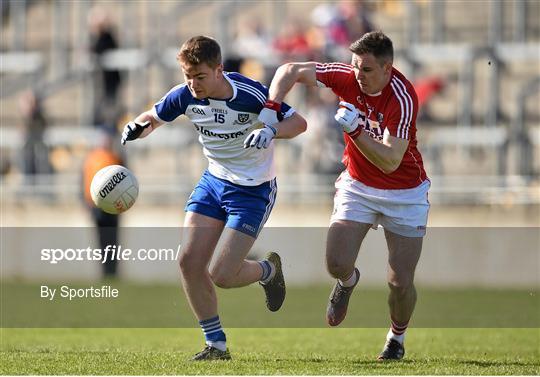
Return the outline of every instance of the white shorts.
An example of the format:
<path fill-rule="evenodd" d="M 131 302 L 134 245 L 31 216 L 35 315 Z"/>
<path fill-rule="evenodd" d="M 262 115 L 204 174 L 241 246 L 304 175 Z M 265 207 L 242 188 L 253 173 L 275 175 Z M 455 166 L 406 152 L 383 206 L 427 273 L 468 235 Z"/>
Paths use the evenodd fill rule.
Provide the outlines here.
<path fill-rule="evenodd" d="M 430 205 L 428 199 L 428 191 L 430 187 L 430 181 L 426 180 L 417 187 L 409 189 L 378 189 L 367 186 L 351 177 L 345 170 L 335 182 L 336 192 L 334 199 L 334 207 L 330 222 L 338 220 L 347 220 L 370 224 L 375 229 L 380 225 L 391 232 L 408 237 L 423 237 L 426 232 L 428 214 Z"/>

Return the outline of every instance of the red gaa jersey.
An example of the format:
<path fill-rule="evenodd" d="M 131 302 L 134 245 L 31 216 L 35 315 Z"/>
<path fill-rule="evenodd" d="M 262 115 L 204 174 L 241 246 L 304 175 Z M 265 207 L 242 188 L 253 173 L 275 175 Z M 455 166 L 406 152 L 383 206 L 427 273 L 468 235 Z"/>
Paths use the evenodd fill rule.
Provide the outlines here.
<path fill-rule="evenodd" d="M 386 174 L 368 160 L 360 151 L 349 136 L 345 133 L 345 148 L 343 161 L 350 175 L 355 179 L 370 187 L 381 189 L 404 189 L 416 187 L 427 179 L 421 155 L 417 149 L 416 128 L 416 119 L 418 107 L 417 95 L 411 83 L 397 70 L 393 67 L 390 81 L 378 95 L 368 95 L 362 92 L 356 79 L 352 65 L 341 63 L 316 63 L 316 76 L 319 86 L 328 87 L 342 100 L 352 104 L 359 110 L 361 124 L 365 121 L 364 131 L 368 133 L 371 137 L 379 141 L 383 141 L 383 135 L 387 133 L 392 136 L 409 140 L 408 147 L 398 168 L 390 174 Z"/>

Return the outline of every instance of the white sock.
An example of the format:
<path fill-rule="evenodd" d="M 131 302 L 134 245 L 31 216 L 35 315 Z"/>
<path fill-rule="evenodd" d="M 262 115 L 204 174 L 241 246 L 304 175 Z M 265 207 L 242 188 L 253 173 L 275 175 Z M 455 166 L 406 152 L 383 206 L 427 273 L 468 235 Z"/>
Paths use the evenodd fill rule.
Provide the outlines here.
<path fill-rule="evenodd" d="M 262 276 L 260 281 L 262 284 L 266 284 L 272 280 L 275 275 L 276 271 L 276 269 L 273 263 L 268 260 L 264 260 L 259 262 L 260 265 L 263 270 L 263 276 Z"/>
<path fill-rule="evenodd" d="M 355 269 L 349 278 L 348 278 L 344 280 L 338 279 L 339 284 L 344 287 L 351 287 L 355 285 L 359 279 L 359 274 L 357 279 L 356 269 Z"/>
<path fill-rule="evenodd" d="M 402 335 L 397 335 L 393 333 L 392 329 L 390 329 L 386 337 L 387 341 L 392 339 L 397 341 L 401 344 L 403 344 L 404 343 L 405 333 L 401 334 Z"/>
<path fill-rule="evenodd" d="M 226 346 L 226 342 L 224 341 L 214 341 L 216 342 L 211 341 L 207 341 L 206 344 L 222 351 L 226 351 L 227 347 Z"/>

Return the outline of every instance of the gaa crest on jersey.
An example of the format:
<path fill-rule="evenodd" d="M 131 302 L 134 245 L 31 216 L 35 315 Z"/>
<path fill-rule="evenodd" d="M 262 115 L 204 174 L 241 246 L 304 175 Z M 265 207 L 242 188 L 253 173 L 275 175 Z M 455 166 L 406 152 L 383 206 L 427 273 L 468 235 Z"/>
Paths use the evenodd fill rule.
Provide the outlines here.
<path fill-rule="evenodd" d="M 250 115 L 245 113 L 239 113 L 238 116 L 238 123 L 240 124 L 244 124 L 248 122 L 249 120 Z"/>
<path fill-rule="evenodd" d="M 383 114 L 379 112 L 377 114 L 377 120 L 379 124 L 382 124 L 383 120 Z"/>
<path fill-rule="evenodd" d="M 371 106 L 367 103 L 366 102 L 366 106 L 368 110 L 367 118 L 369 119 L 370 118 L 373 111 L 374 111 L 374 107 Z"/>
<path fill-rule="evenodd" d="M 201 107 L 192 107 L 192 112 L 196 114 L 205 116 L 206 114 L 203 108 Z"/>

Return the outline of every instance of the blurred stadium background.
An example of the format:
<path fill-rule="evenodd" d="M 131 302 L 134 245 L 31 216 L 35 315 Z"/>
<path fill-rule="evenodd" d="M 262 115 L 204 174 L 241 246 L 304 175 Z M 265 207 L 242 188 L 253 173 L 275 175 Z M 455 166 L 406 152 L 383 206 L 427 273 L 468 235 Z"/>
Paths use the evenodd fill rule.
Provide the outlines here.
<path fill-rule="evenodd" d="M 291 60 L 349 61 L 348 44 L 366 31 L 380 28 L 392 38 L 396 51 L 395 66 L 415 82 L 421 105 L 418 126 L 419 147 L 432 182 L 430 227 L 490 227 L 492 231 L 452 233 L 427 242 L 419 273 L 420 283 L 533 287 L 539 286 L 540 160 L 540 2 L 535 0 L 479 1 L 402 0 L 396 1 L 116 1 L 3 0 L 1 4 L 0 73 L 0 185 L 1 227 L 88 227 L 87 238 L 92 236 L 90 216 L 81 197 L 82 160 L 98 142 L 98 129 L 105 127 L 118 133 L 127 121 L 153 104 L 174 85 L 184 81 L 174 58 L 181 43 L 195 34 L 213 35 L 222 45 L 227 69 L 237 70 L 268 84 L 277 66 Z M 295 140 L 277 142 L 279 195 L 268 227 L 326 227 L 332 206 L 334 180 L 340 171 L 341 137 L 333 118 L 337 102 L 332 93 L 296 88 L 286 100 L 309 120 L 308 131 Z M 191 125 L 183 118 L 143 140 L 122 148 L 117 139 L 116 146 L 140 180 L 140 200 L 121 219 L 123 227 L 178 227 L 183 223 L 183 205 L 206 164 Z M 43 270 L 20 251 L 29 249 L 5 235 L 2 245 L 4 278 L 38 278 Z M 324 238 L 300 252 L 285 252 L 292 268 L 302 269 L 298 283 L 327 280 L 323 262 Z M 368 280 L 384 282 L 384 242 L 381 230 L 369 236 L 364 245 L 360 264 L 379 272 L 366 275 Z M 168 272 L 137 267 L 121 269 L 121 275 L 135 279 L 176 279 L 174 265 Z M 504 242 L 489 242 L 485 237 L 497 235 L 496 228 L 532 228 L 524 237 L 506 237 Z M 91 278 L 99 275 L 97 264 L 86 272 L 66 267 L 55 277 Z M 312 257 L 317 263 L 304 263 Z"/>

